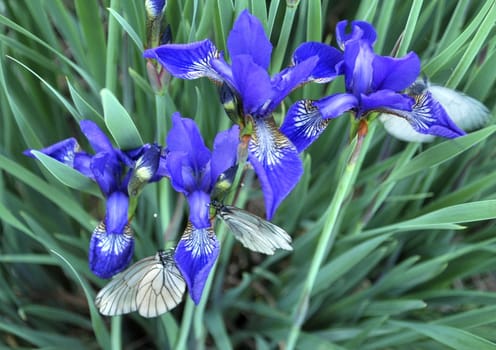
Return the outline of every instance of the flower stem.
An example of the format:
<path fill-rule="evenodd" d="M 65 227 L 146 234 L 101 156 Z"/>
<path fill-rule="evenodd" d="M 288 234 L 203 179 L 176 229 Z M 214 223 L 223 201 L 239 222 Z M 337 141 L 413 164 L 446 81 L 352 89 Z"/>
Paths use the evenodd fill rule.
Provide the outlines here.
<path fill-rule="evenodd" d="M 180 328 L 180 333 L 174 348 L 177 350 L 187 349 L 187 341 L 193 317 L 194 304 L 191 298 L 187 298 L 186 305 L 182 316 L 182 320 Z"/>
<path fill-rule="evenodd" d="M 301 327 L 306 317 L 311 294 L 315 283 L 318 272 L 323 261 L 330 250 L 336 237 L 337 229 L 338 216 L 345 200 L 354 184 L 360 167 L 367 149 L 370 143 L 374 129 L 373 124 L 368 133 L 368 137 L 364 137 L 367 133 L 366 127 L 358 132 L 355 143 L 352 149 L 351 154 L 339 182 L 331 202 L 324 215 L 326 219 L 305 281 L 303 287 L 300 297 L 294 309 L 292 317 L 293 323 L 288 338 L 286 350 L 291 350 L 295 348 L 301 329 Z"/>

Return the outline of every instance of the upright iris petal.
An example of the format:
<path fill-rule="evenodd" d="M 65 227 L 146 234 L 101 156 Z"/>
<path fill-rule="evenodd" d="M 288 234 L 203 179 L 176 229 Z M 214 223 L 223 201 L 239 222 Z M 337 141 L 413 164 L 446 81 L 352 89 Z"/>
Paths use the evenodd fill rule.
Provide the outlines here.
<path fill-rule="evenodd" d="M 186 281 L 191 297 L 197 305 L 200 301 L 204 287 L 210 272 L 219 254 L 220 244 L 211 228 L 204 228 L 198 229 L 189 223 L 181 239 L 176 248 L 174 257 L 177 265 Z"/>
<path fill-rule="evenodd" d="M 73 168 L 76 153 L 80 152 L 80 148 L 75 138 L 69 138 L 58 142 L 45 148 L 39 150 L 40 152 L 45 154 Z M 29 149 L 23 152 L 23 154 L 29 157 L 34 157 L 32 150 L 34 149 Z"/>

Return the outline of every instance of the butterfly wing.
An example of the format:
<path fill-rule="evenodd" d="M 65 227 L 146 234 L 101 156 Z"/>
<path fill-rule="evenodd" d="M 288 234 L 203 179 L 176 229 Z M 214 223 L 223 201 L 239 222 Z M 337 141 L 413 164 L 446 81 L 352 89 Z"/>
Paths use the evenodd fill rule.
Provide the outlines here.
<path fill-rule="evenodd" d="M 146 272 L 140 280 L 136 296 L 137 310 L 141 316 L 149 318 L 158 316 L 176 307 L 181 301 L 186 288 L 186 283 L 175 263 L 171 253 L 160 251 L 155 262 Z"/>
<path fill-rule="evenodd" d="M 129 313 L 137 310 L 138 308 L 136 301 L 136 297 L 138 292 L 138 286 L 140 281 L 145 275 L 151 265 L 155 264 L 156 256 L 150 256 L 137 262 L 124 271 L 114 276 L 110 282 L 102 289 L 100 290 L 95 299 L 95 303 L 101 314 L 109 316 L 119 315 Z"/>
<path fill-rule="evenodd" d="M 223 206 L 218 209 L 218 215 L 227 225 L 237 240 L 241 242 L 243 246 L 253 251 L 270 255 L 274 254 L 276 249 L 292 250 L 291 242 L 291 238 L 287 232 L 281 228 L 245 210 L 231 206 Z"/>
<path fill-rule="evenodd" d="M 490 116 L 489 110 L 479 101 L 458 91 L 441 86 L 432 85 L 428 88 L 432 95 L 443 107 L 452 120 L 461 128 L 466 131 L 469 131 L 483 127 L 489 120 Z"/>

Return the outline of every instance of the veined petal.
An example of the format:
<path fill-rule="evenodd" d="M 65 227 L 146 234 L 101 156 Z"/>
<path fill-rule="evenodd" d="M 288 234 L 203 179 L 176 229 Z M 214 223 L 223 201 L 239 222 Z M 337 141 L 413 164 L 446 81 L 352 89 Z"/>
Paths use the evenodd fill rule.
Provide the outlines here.
<path fill-rule="evenodd" d="M 268 72 L 261 66 L 255 63 L 250 55 L 238 55 L 232 57 L 232 70 L 235 87 L 241 97 L 244 113 L 252 115 L 258 115 L 259 111 L 263 110 L 264 105 L 269 104 L 272 91 L 271 81 Z"/>
<path fill-rule="evenodd" d="M 286 135 L 295 146 L 300 153 L 313 143 L 325 129 L 330 119 L 335 118 L 350 110 L 354 109 L 358 103 L 356 97 L 351 94 L 335 94 L 317 101 L 307 100 L 300 100 L 291 106 L 280 129 L 282 133 Z"/>
<path fill-rule="evenodd" d="M 89 253 L 89 266 L 91 271 L 96 275 L 102 278 L 109 278 L 126 268 L 130 262 L 132 258 L 134 247 L 134 240 L 132 231 L 129 225 L 125 228 L 124 232 L 118 233 L 108 233 L 105 225 L 102 221 L 94 231 L 90 240 Z"/>
<path fill-rule="evenodd" d="M 396 58 L 376 55 L 373 61 L 373 78 L 372 89 L 376 90 L 387 89 L 395 91 L 401 91 L 409 87 L 417 78 L 420 72 L 420 60 L 414 52 L 410 52 L 405 56 L 401 58 Z"/>
<path fill-rule="evenodd" d="M 394 110 L 385 110 L 386 113 L 394 114 L 407 120 L 414 130 L 423 134 L 427 134 L 449 138 L 453 138 L 465 135 L 465 132 L 461 129 L 453 122 L 439 102 L 434 99 L 429 91 L 425 91 L 425 93 L 414 96 L 415 100 L 415 103 L 410 111 Z"/>
<path fill-rule="evenodd" d="M 54 144 L 39 150 L 40 152 L 45 154 L 73 168 L 74 159 L 77 152 L 79 152 L 80 148 L 75 138 L 69 138 L 58 142 Z M 34 149 L 29 149 L 23 152 L 23 154 L 31 158 L 35 158 L 31 151 Z"/>
<path fill-rule="evenodd" d="M 80 126 L 81 130 L 88 140 L 95 153 L 106 152 L 113 153 L 114 149 L 109 139 L 105 134 L 98 126 L 97 124 L 90 120 L 80 120 Z"/>
<path fill-rule="evenodd" d="M 248 10 L 243 10 L 233 25 L 233 27 L 229 34 L 227 41 L 227 46 L 231 57 L 239 55 L 248 55 L 252 57 L 253 62 L 267 71 L 270 63 L 272 49 L 272 45 L 266 35 L 263 27 L 260 21 L 254 16 L 249 13 Z"/>
<path fill-rule="evenodd" d="M 167 1 L 165 0 L 146 0 L 145 3 L 145 8 L 148 16 L 152 18 L 154 18 L 162 15 L 167 5 Z"/>
<path fill-rule="evenodd" d="M 336 27 L 336 39 L 340 48 L 344 50 L 345 45 L 348 41 L 353 40 L 363 40 L 367 41 L 371 46 L 375 43 L 377 35 L 375 30 L 373 26 L 369 23 L 365 21 L 352 21 L 351 26 L 351 33 L 346 33 L 346 29 L 348 24 L 348 20 L 343 20 L 338 23 Z"/>
<path fill-rule="evenodd" d="M 188 286 L 189 292 L 191 297 L 197 305 L 200 301 L 204 287 L 210 272 L 218 256 L 220 245 L 212 229 L 210 228 L 197 229 L 190 222 L 176 248 L 174 258 Z"/>
<path fill-rule="evenodd" d="M 298 182 L 303 172 L 302 163 L 295 147 L 286 136 L 281 133 L 276 127 L 272 118 L 255 120 L 252 138 L 249 144 L 249 160 L 258 176 L 264 195 L 267 219 L 271 219 L 279 205 L 295 186 Z"/>
<path fill-rule="evenodd" d="M 211 181 L 214 185 L 220 174 L 235 165 L 237 160 L 237 151 L 240 140 L 239 139 L 239 127 L 235 125 L 228 130 L 218 133 L 214 141 L 211 163 Z"/>
<path fill-rule="evenodd" d="M 125 193 L 121 192 L 113 192 L 108 198 L 106 204 L 106 208 L 105 223 L 107 230 L 107 232 L 112 233 L 121 234 L 127 224 L 128 220 L 128 216 L 129 198 Z"/>
<path fill-rule="evenodd" d="M 325 44 L 317 42 L 307 42 L 300 45 L 295 51 L 293 55 L 293 64 L 296 65 L 313 56 L 317 56 L 319 59 L 306 81 L 312 81 L 318 83 L 325 83 L 329 82 L 342 73 L 343 63 L 343 54 L 335 48 Z"/>
<path fill-rule="evenodd" d="M 129 195 L 135 196 L 139 194 L 142 190 L 144 186 L 153 180 L 158 180 L 161 178 L 156 178 L 156 175 L 159 164 L 161 150 L 159 146 L 155 144 L 151 145 L 148 145 L 141 156 L 137 159 L 134 165 L 127 187 Z"/>
<path fill-rule="evenodd" d="M 168 44 L 149 49 L 144 51 L 143 57 L 155 59 L 172 75 L 178 78 L 191 80 L 203 77 L 207 77 L 216 81 L 222 81 L 219 75 L 212 66 L 212 61 L 220 57 L 220 54 L 214 44 L 208 38 L 202 41 L 186 44 Z"/>
<path fill-rule="evenodd" d="M 190 193 L 187 197 L 190 211 L 189 218 L 193 225 L 197 228 L 207 228 L 211 226 L 209 214 L 210 195 L 205 192 L 197 191 Z"/>

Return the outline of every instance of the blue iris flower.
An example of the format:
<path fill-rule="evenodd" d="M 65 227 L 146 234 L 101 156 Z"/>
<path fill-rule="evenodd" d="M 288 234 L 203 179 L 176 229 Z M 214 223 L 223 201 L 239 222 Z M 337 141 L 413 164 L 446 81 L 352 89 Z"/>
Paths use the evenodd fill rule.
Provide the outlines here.
<path fill-rule="evenodd" d="M 132 258 L 134 247 L 134 240 L 128 217 L 129 201 L 128 185 L 136 173 L 143 177 L 143 173 L 149 173 L 145 177 L 148 182 L 159 180 L 165 173 L 165 161 L 160 155 L 160 148 L 156 145 L 147 144 L 134 150 L 124 151 L 113 147 L 110 140 L 94 122 L 84 119 L 80 124 L 81 130 L 88 140 L 95 153 L 94 155 L 82 151 L 74 138 L 67 139 L 45 148 L 40 151 L 65 164 L 74 168 L 97 183 L 106 199 L 106 212 L 104 220 L 95 229 L 90 240 L 89 255 L 89 267 L 94 274 L 103 278 L 108 278 L 126 268 Z M 33 157 L 31 150 L 23 152 L 29 156 Z M 142 171 L 145 167 L 149 172 Z"/>
<path fill-rule="evenodd" d="M 175 250 L 175 260 L 187 283 L 192 298 L 197 305 L 200 301 L 203 289 L 210 271 L 218 256 L 220 245 L 212 229 L 209 210 L 211 201 L 210 196 L 219 177 L 223 172 L 236 164 L 237 147 L 239 143 L 239 130 L 237 126 L 218 134 L 214 141 L 213 151 L 209 150 L 205 145 L 197 126 L 192 119 L 182 118 L 178 112 L 172 116 L 173 125 L 167 136 L 167 153 L 166 164 L 167 174 L 174 189 L 186 196 L 190 208 L 189 219 L 189 224 Z"/>
<path fill-rule="evenodd" d="M 412 52 L 401 58 L 395 58 L 376 54 L 373 49 L 376 38 L 376 32 L 371 24 L 361 21 L 353 21 L 351 25 L 351 32 L 346 32 L 347 21 L 342 21 L 337 24 L 336 33 L 337 42 L 343 51 L 343 59 L 341 71 L 344 75 L 346 92 L 332 95 L 315 101 L 311 100 L 304 100 L 298 101 L 290 108 L 281 128 L 282 132 L 293 142 L 299 151 L 304 150 L 322 133 L 330 120 L 339 116 L 346 112 L 352 112 L 356 119 L 363 118 L 371 112 L 379 112 L 392 114 L 404 118 L 413 126 L 416 131 L 446 137 L 455 137 L 465 134 L 451 120 L 438 102 L 431 98 L 421 101 L 417 101 L 407 94 L 403 92 L 414 83 L 420 72 L 420 61 L 417 55 Z M 316 47 L 326 46 L 324 44 L 312 43 Z M 306 46 L 299 49 L 305 50 Z"/>
<path fill-rule="evenodd" d="M 227 46 L 232 64 L 227 63 L 222 54 L 209 39 L 188 44 L 170 44 L 144 51 L 144 57 L 156 59 L 173 76 L 184 79 L 192 79 L 207 77 L 214 81 L 227 85 L 241 103 L 244 125 L 252 122 L 253 130 L 248 147 L 248 158 L 260 180 L 266 204 L 266 215 L 270 219 L 281 202 L 295 186 L 302 173 L 302 163 L 294 146 L 279 130 L 274 121 L 272 114 L 285 97 L 294 89 L 304 83 L 314 80 L 325 81 L 330 76 L 338 74 L 336 67 L 322 66 L 316 52 L 310 50 L 293 57 L 293 64 L 271 77 L 268 72 L 271 56 L 272 46 L 265 33 L 262 24 L 245 9 L 235 22 L 227 40 Z M 341 62 L 339 51 L 328 48 L 321 56 Z"/>

